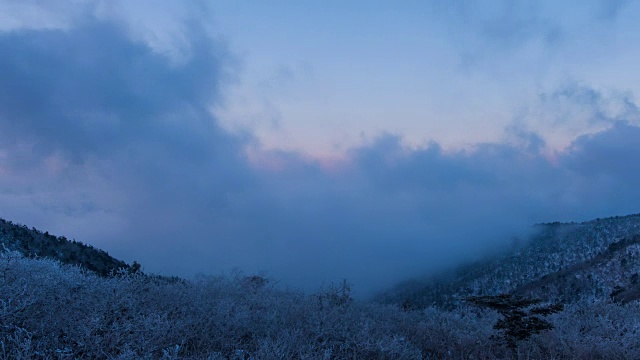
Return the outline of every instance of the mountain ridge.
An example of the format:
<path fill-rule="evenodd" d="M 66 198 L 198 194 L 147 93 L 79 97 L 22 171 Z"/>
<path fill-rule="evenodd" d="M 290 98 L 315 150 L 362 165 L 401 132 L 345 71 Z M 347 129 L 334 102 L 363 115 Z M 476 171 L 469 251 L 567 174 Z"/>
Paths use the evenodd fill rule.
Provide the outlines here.
<path fill-rule="evenodd" d="M 640 298 L 640 287 L 638 283 L 640 264 L 640 213 L 631 215 L 600 218 L 580 223 L 564 223 L 556 222 L 533 225 L 537 232 L 529 241 L 510 252 L 485 260 L 461 266 L 456 271 L 407 282 L 376 296 L 376 300 L 387 303 L 408 304 L 417 307 L 437 306 L 447 308 L 457 307 L 466 297 L 507 293 L 543 298 L 550 301 L 573 302 L 582 299 L 593 301 L 603 301 L 612 300 L 626 303 Z"/>
<path fill-rule="evenodd" d="M 43 232 L 34 228 L 29 229 L 26 225 L 19 224 L 0 218 L 0 251 L 17 251 L 27 257 L 42 257 L 56 260 L 63 264 L 74 265 L 94 272 L 102 276 L 109 276 L 122 270 L 129 271 L 137 271 L 140 266 L 136 263 L 130 265 L 111 256 L 105 251 L 75 240 L 70 240 L 63 236 L 53 236 L 47 231 Z"/>
<path fill-rule="evenodd" d="M 625 304 L 640 298 L 640 213 L 592 220 L 579 223 L 572 222 L 566 223 L 555 222 L 535 224 L 536 234 L 524 244 L 490 259 L 464 264 L 454 271 L 433 276 L 426 279 L 409 280 L 375 296 L 375 301 L 422 308 L 430 306 L 454 308 L 470 296 L 489 295 L 508 293 L 521 296 L 538 297 L 551 301 L 571 302 L 586 298 L 592 301 L 604 301 L 608 299 Z M 108 276 L 119 271 L 138 271 L 139 264 L 130 265 L 109 255 L 106 251 L 60 236 L 56 236 L 0 218 L 0 251 L 17 251 L 28 257 L 46 257 L 67 264 L 79 266 L 103 276 Z"/>
<path fill-rule="evenodd" d="M 640 215 L 581 223 L 538 225 L 539 232 L 529 242 L 490 260 L 465 265 L 445 278 L 415 283 L 403 293 L 389 292 L 399 300 L 410 295 L 424 304 L 385 303 L 353 300 L 348 282 L 309 294 L 290 289 L 279 289 L 258 276 L 200 276 L 193 279 L 175 281 L 134 271 L 118 272 L 118 276 L 98 276 L 95 271 L 85 271 L 96 256 L 105 258 L 106 254 L 87 245 L 0 220 L 0 248 L 29 250 L 27 258 L 16 251 L 0 252 L 0 299 L 4 305 L 0 358 L 114 358 L 129 359 L 152 358 L 181 359 L 313 358 L 444 359 L 565 359 L 638 359 L 640 352 L 637 336 L 640 332 L 640 304 L 637 300 L 640 256 Z M 73 266 L 60 266 L 60 259 L 70 261 Z M 499 293 L 521 291 L 524 296 Z"/>

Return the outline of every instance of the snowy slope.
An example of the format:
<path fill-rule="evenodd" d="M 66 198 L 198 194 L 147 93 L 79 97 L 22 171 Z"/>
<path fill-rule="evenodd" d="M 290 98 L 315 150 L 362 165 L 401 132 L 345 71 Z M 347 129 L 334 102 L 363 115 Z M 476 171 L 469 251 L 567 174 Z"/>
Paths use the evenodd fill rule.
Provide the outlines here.
<path fill-rule="evenodd" d="M 566 302 L 588 299 L 592 301 L 608 301 L 613 293 L 616 300 L 627 302 L 640 295 L 640 288 L 636 289 L 640 267 L 640 214 L 599 219 L 582 223 L 553 223 L 536 225 L 537 234 L 523 246 L 489 260 L 460 267 L 454 274 L 440 275 L 429 279 L 405 283 L 379 296 L 380 301 L 398 303 L 408 302 L 414 306 L 430 306 L 454 307 L 470 295 L 486 295 L 512 292 L 521 295 L 528 295 Z"/>

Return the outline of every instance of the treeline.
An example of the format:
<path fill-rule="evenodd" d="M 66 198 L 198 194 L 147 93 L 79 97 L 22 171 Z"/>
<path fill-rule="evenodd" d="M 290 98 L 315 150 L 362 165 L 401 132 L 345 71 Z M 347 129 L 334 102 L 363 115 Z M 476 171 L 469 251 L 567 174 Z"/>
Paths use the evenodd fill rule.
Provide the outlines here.
<path fill-rule="evenodd" d="M 46 232 L 42 232 L 34 228 L 29 229 L 26 225 L 15 224 L 9 221 L 0 218 L 0 251 L 17 251 L 28 257 L 44 257 L 56 260 L 64 264 L 75 265 L 88 269 L 102 276 L 108 276 L 122 269 L 129 270 L 131 266 L 124 262 L 114 258 L 104 251 L 74 240 L 70 240 L 63 236 L 57 237 Z"/>

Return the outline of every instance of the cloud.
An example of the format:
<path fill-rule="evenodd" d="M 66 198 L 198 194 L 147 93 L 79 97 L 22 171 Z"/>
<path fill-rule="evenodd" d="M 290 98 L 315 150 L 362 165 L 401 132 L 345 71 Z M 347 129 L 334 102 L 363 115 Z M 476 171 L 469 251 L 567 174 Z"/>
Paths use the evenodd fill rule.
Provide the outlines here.
<path fill-rule="evenodd" d="M 188 32 L 188 55 L 179 61 L 142 39 L 116 18 L 94 15 L 66 30 L 23 30 L 0 33 L 0 110 L 0 210 L 3 217 L 100 246 L 128 261 L 139 260 L 148 271 L 187 276 L 199 271 L 214 273 L 238 266 L 248 272 L 264 270 L 286 284 L 315 290 L 322 282 L 349 278 L 361 295 L 389 286 L 398 280 L 450 266 L 507 245 L 513 236 L 525 236 L 532 222 L 574 220 L 635 212 L 640 194 L 634 187 L 640 177 L 632 162 L 640 156 L 640 129 L 622 118 L 633 116 L 635 103 L 627 96 L 613 115 L 603 111 L 603 97 L 588 88 L 558 91 L 551 99 L 565 99 L 586 113 L 586 118 L 606 118 L 609 126 L 576 138 L 551 161 L 545 150 L 545 137 L 521 125 L 510 130 L 517 141 L 479 144 L 462 151 L 445 151 L 435 142 L 419 148 L 405 146 L 400 135 L 382 134 L 369 143 L 350 149 L 343 158 L 330 164 L 301 153 L 264 150 L 250 134 L 230 133 L 221 128 L 209 109 L 224 100 L 226 81 L 236 65 L 225 47 L 200 26 L 177 27 Z"/>
<path fill-rule="evenodd" d="M 506 79 L 535 71 L 538 80 L 543 79 L 548 72 L 553 71 L 553 67 L 563 63 L 568 59 L 573 59 L 568 63 L 571 67 L 588 59 L 593 59 L 603 56 L 602 49 L 610 45 L 616 33 L 620 33 L 615 24 L 629 2 L 625 0 L 616 1 L 592 0 L 577 2 L 538 1 L 520 0 L 498 0 L 480 3 L 471 1 L 448 2 L 436 0 L 432 2 L 435 11 L 448 30 L 449 41 L 460 58 L 461 69 L 466 72 L 500 74 Z M 558 55 L 565 60 L 558 60 Z M 568 69 L 561 69 L 566 73 Z"/>
<path fill-rule="evenodd" d="M 636 161 L 640 158 L 640 146 L 636 143 L 640 137 L 640 128 L 624 122 L 616 122 L 613 127 L 606 131 L 594 134 L 583 135 L 573 142 L 569 151 L 565 157 L 566 166 L 586 177 L 599 179 L 606 178 L 620 185 L 631 185 L 640 181 L 640 171 L 637 171 Z"/>
<path fill-rule="evenodd" d="M 472 259 L 505 246 L 514 237 L 525 237 L 534 222 L 586 220 L 597 217 L 636 212 L 640 192 L 631 189 L 637 181 L 638 172 L 632 165 L 639 147 L 640 131 L 637 127 L 619 124 L 596 134 L 579 138 L 564 152 L 558 154 L 555 162 L 548 159 L 539 146 L 531 146 L 531 141 L 518 144 L 480 144 L 468 151 L 445 152 L 436 144 L 417 149 L 404 147 L 399 136 L 384 135 L 369 145 L 352 149 L 346 164 L 338 173 L 325 172 L 319 165 L 300 168 L 300 160 L 289 155 L 290 171 L 280 172 L 273 193 L 283 213 L 263 225 L 265 233 L 281 241 L 283 253 L 295 248 L 296 260 L 289 260 L 288 265 L 301 271 L 292 273 L 307 280 L 343 274 L 365 289 L 379 288 L 405 277 L 439 269 L 464 260 Z M 279 226 L 272 226 L 280 216 L 288 220 Z M 289 272 L 288 280 L 303 283 Z"/>
<path fill-rule="evenodd" d="M 20 119 L 19 123 L 12 122 L 2 130 L 18 138 L 33 137 L 43 151 L 61 150 L 78 158 L 103 152 L 133 141 L 146 141 L 171 134 L 170 139 L 178 140 L 173 131 L 192 128 L 199 122 L 207 121 L 203 116 L 207 102 L 218 98 L 224 52 L 212 53 L 208 46 L 198 46 L 188 67 L 170 67 L 162 57 L 140 44 L 129 41 L 121 30 L 108 23 L 97 23 L 92 25 L 67 31 L 9 33 L 2 35 L 2 51 L 7 55 L 2 57 L 0 66 L 12 71 L 2 74 L 2 116 L 6 119 Z M 191 123 L 189 127 L 181 126 L 186 122 Z M 204 128 L 214 125 L 200 124 Z"/>
<path fill-rule="evenodd" d="M 44 3 L 32 0 L 5 0 L 0 3 L 0 31 L 17 31 L 27 29 L 69 29 L 77 20 L 85 15 L 89 8 L 91 1 L 85 0 L 74 0 L 63 2 L 50 2 Z"/>
<path fill-rule="evenodd" d="M 597 13 L 596 18 L 606 21 L 612 21 L 616 19 L 620 13 L 629 2 L 628 0 L 601 0 L 598 5 L 599 5 L 599 10 Z"/>
<path fill-rule="evenodd" d="M 533 42 L 540 42 L 546 47 L 552 47 L 564 39 L 566 31 L 557 15 L 558 11 L 563 14 L 567 9 L 556 4 L 549 6 L 548 2 L 517 1 L 507 0 L 490 2 L 481 4 L 467 1 L 453 3 L 439 1 L 434 1 L 437 10 L 442 12 L 452 35 L 456 41 L 461 46 L 460 50 L 467 61 L 479 61 L 489 57 L 495 60 L 496 55 L 500 57 L 511 54 L 528 46 Z"/>
<path fill-rule="evenodd" d="M 521 134 L 537 134 L 545 141 L 544 147 L 550 150 L 561 150 L 570 145 L 573 140 L 580 136 L 599 132 L 608 129 L 617 123 L 624 122 L 634 125 L 640 124 L 640 111 L 635 101 L 632 93 L 617 90 L 597 89 L 580 82 L 568 81 L 558 87 L 547 92 L 540 92 L 534 101 L 529 102 L 515 117 L 509 129 L 509 133 L 517 137 Z"/>
<path fill-rule="evenodd" d="M 233 65 L 225 48 L 200 29 L 193 29 L 189 37 L 191 52 L 188 61 L 178 64 L 149 44 L 142 43 L 118 22 L 94 18 L 72 29 L 47 31 L 24 30 L 0 34 L 0 47 L 7 55 L 0 59 L 2 74 L 0 80 L 0 132 L 5 195 L 15 200 L 24 197 L 57 221 L 51 221 L 60 232 L 66 232 L 62 224 L 76 223 L 79 216 L 91 217 L 92 212 L 107 213 L 115 218 L 108 223 L 131 224 L 139 220 L 143 225 L 161 229 L 178 224 L 169 220 L 183 218 L 180 207 L 187 207 L 184 218 L 196 217 L 209 206 L 223 206 L 235 191 L 240 191 L 252 181 L 241 149 L 250 138 L 226 134 L 209 113 L 209 108 L 221 99 L 221 85 Z M 107 230 L 105 236 L 111 236 L 131 230 L 127 227 L 119 230 Z M 57 214 L 61 208 L 76 209 Z M 97 230 L 89 236 L 100 236 Z M 137 247 L 133 242 L 125 246 Z"/>

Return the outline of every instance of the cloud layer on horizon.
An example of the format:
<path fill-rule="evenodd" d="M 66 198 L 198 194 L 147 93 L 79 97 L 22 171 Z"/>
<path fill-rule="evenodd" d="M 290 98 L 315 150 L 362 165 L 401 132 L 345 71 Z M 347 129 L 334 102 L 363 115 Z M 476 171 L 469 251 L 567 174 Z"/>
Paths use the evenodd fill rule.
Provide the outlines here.
<path fill-rule="evenodd" d="M 223 44 L 212 40 L 202 28 L 189 28 L 189 54 L 177 61 L 130 32 L 128 27 L 110 19 L 95 19 L 69 29 L 15 31 L 0 33 L 0 126 L 0 216 L 99 246 L 126 260 L 139 260 L 148 271 L 182 275 L 204 272 L 213 273 L 238 267 L 248 272 L 265 271 L 284 283 L 314 289 L 323 282 L 349 278 L 362 293 L 388 286 L 401 279 L 459 263 L 508 244 L 514 236 L 525 236 L 532 222 L 575 220 L 638 212 L 640 171 L 636 165 L 640 155 L 640 132 L 637 107 L 630 98 L 603 94 L 583 84 L 565 88 L 540 101 L 541 112 L 562 108 L 572 117 L 576 108 L 602 123 L 602 131 L 574 138 L 564 151 L 549 153 L 544 140 L 522 122 L 515 122 L 508 142 L 479 144 L 466 150 L 445 151 L 435 142 L 420 148 L 406 147 L 400 135 L 382 134 L 369 143 L 350 149 L 343 159 L 330 163 L 295 152 L 264 151 L 252 134 L 233 134 L 223 130 L 209 111 L 212 104 L 223 102 L 226 82 L 234 68 L 233 58 Z"/>

